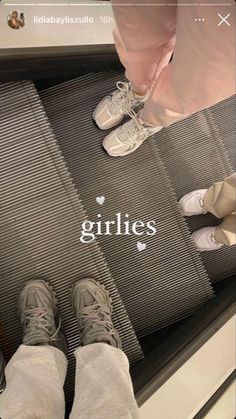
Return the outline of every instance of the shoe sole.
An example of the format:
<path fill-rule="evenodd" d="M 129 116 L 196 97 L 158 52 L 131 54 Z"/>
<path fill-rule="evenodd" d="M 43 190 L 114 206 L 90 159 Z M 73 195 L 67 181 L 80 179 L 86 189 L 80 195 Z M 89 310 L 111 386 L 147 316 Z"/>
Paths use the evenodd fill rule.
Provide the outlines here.
<path fill-rule="evenodd" d="M 110 154 L 110 152 L 108 152 L 108 151 L 102 143 L 102 147 L 104 151 L 105 151 L 108 156 L 116 158 L 119 157 L 124 157 L 122 156 L 121 156 Z"/>

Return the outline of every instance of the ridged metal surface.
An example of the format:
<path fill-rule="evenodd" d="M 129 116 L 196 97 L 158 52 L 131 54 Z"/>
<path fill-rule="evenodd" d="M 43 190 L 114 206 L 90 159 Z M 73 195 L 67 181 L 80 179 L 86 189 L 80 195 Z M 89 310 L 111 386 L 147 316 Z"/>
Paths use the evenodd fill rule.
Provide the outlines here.
<path fill-rule="evenodd" d="M 50 281 L 57 292 L 62 322 L 62 329 L 66 336 L 69 346 L 69 371 L 66 389 L 68 397 L 71 398 L 74 384 L 74 361 L 73 352 L 79 343 L 78 326 L 70 306 L 69 291 L 75 280 L 86 277 L 92 277 L 104 283 L 111 295 L 114 307 L 113 316 L 114 323 L 121 336 L 124 350 L 132 363 L 143 357 L 142 352 L 123 304 L 102 253 L 96 241 L 91 244 L 80 243 L 81 225 L 86 216 L 52 132 L 40 100 L 33 84 L 29 82 L 0 84 L 0 233 L 1 237 L 0 246 L 0 346 L 6 358 L 10 357 L 21 342 L 22 334 L 16 310 L 16 301 L 20 286 L 29 278 L 43 278 Z"/>
<path fill-rule="evenodd" d="M 236 94 L 228 99 L 219 103 L 218 105 L 211 108 L 211 113 L 214 123 L 218 130 L 218 134 L 222 140 L 227 154 L 228 160 L 230 161 L 233 171 L 236 171 L 236 120 L 235 116 L 236 114 Z"/>
<path fill-rule="evenodd" d="M 193 190 L 201 188 L 207 188 L 215 182 L 221 180 L 232 173 L 235 166 L 235 135 L 236 131 L 235 110 L 235 97 L 232 97 L 210 108 L 198 113 L 183 121 L 177 123 L 162 131 L 155 136 L 155 140 L 167 169 L 178 198 Z M 225 246 L 216 251 L 204 252 L 200 254 L 208 275 L 213 283 L 236 273 L 236 246 L 229 247 Z M 218 225 L 221 221 L 212 215 L 209 214 L 192 217 L 185 217 L 191 231 L 194 231 L 202 227 Z"/>
<path fill-rule="evenodd" d="M 98 238 L 134 327 L 139 336 L 147 334 L 187 316 L 192 313 L 214 295 L 200 258 L 193 245 L 186 225 L 178 209 L 177 202 L 154 140 L 145 142 L 141 148 L 130 156 L 115 159 L 106 155 L 100 145 L 106 132 L 98 130 L 92 120 L 92 113 L 96 104 L 105 95 L 113 90 L 115 83 L 121 76 L 115 72 L 84 76 L 45 90 L 41 94 L 42 101 L 75 183 L 90 221 L 98 221 L 97 215 L 101 214 L 101 220 L 114 220 L 117 213 L 121 212 L 123 220 L 127 219 L 124 214 L 129 214 L 130 222 L 140 220 L 144 222 L 156 220 L 157 235 L 130 236 L 104 235 Z M 139 252 L 136 247 L 138 240 L 146 244 L 146 250 Z M 99 207 L 94 199 L 99 196 L 105 196 L 105 203 Z"/>

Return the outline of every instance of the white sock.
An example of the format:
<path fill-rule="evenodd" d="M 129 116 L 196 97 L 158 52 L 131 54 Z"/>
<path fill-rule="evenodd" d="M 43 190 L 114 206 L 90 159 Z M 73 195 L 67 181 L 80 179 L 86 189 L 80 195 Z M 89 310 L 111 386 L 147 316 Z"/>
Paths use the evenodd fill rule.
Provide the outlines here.
<path fill-rule="evenodd" d="M 131 89 L 132 93 L 134 98 L 135 99 L 139 101 L 144 102 L 147 98 L 149 94 L 149 90 L 145 95 L 140 95 L 136 94 L 132 88 Z"/>
<path fill-rule="evenodd" d="M 145 95 L 141 95 L 143 96 L 138 95 L 135 93 L 133 93 L 134 98 L 138 100 L 144 100 L 146 98 L 147 94 Z"/>

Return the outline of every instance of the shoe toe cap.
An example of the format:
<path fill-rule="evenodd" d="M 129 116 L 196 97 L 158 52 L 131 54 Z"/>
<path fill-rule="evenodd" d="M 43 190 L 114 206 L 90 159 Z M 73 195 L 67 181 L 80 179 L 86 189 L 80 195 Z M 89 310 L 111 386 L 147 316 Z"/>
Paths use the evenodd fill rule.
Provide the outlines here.
<path fill-rule="evenodd" d="M 116 157 L 122 156 L 123 155 L 122 152 L 124 148 L 125 148 L 123 144 L 119 143 L 117 139 L 116 138 L 116 134 L 117 133 L 113 132 L 112 133 L 106 136 L 103 141 L 103 147 L 107 153 L 111 156 Z"/>
<path fill-rule="evenodd" d="M 110 100 L 110 96 L 106 97 L 99 103 L 94 111 L 93 116 L 93 118 L 96 123 L 100 129 L 110 129 L 121 121 L 123 117 L 123 115 L 112 115 L 109 111 L 108 104 L 109 106 Z"/>
<path fill-rule="evenodd" d="M 217 250 L 222 247 L 222 244 L 218 243 L 214 240 L 213 239 L 216 229 L 215 227 L 204 227 L 192 233 L 192 239 L 198 251 L 206 251 Z"/>

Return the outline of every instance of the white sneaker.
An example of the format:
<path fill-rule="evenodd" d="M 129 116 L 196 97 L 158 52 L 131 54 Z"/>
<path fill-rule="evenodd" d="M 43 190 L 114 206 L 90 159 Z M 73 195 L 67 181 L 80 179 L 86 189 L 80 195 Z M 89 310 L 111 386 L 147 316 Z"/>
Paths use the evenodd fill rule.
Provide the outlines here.
<path fill-rule="evenodd" d="M 204 209 L 203 204 L 203 200 L 204 196 L 207 191 L 207 189 L 200 189 L 191 192 L 183 196 L 179 201 L 179 205 L 183 216 L 189 216 L 202 214 L 206 214 L 208 212 Z"/>
<path fill-rule="evenodd" d="M 127 82 L 116 82 L 117 89 L 110 95 L 105 97 L 97 106 L 93 114 L 93 118 L 100 129 L 109 129 L 115 126 L 122 121 L 125 115 L 127 115 L 129 110 L 141 108 L 144 102 L 147 98 L 148 94 L 142 97 L 136 96 L 134 94 L 131 87 L 131 83 Z"/>
<path fill-rule="evenodd" d="M 215 235 L 216 227 L 206 227 L 198 230 L 192 234 L 192 238 L 195 245 L 198 251 L 203 252 L 201 251 L 206 251 L 217 250 L 223 246 L 223 244 L 219 243 L 215 240 Z"/>
<path fill-rule="evenodd" d="M 133 152 L 138 148 L 139 148 L 144 141 L 155 133 L 161 130 L 164 127 L 156 127 L 154 128 L 145 126 L 141 118 L 138 117 L 133 110 L 132 110 L 127 113 L 131 116 L 131 120 L 122 125 L 116 129 L 106 136 L 103 142 L 103 146 L 106 151 L 109 155 L 114 157 L 125 156 Z"/>

